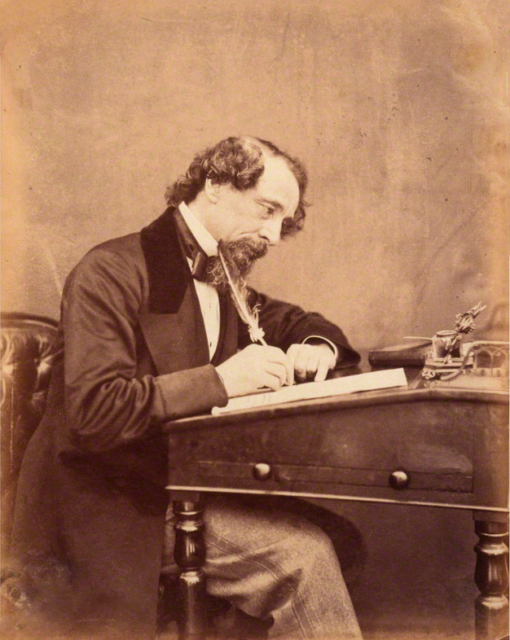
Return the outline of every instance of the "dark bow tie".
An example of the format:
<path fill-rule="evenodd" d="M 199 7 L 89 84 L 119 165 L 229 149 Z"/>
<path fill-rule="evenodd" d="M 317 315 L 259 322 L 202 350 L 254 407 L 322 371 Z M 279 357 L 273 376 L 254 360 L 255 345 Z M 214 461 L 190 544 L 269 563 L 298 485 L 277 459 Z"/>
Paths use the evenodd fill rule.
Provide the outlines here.
<path fill-rule="evenodd" d="M 209 259 L 207 255 L 203 251 L 197 250 L 194 254 L 194 256 L 191 256 L 192 262 L 191 272 L 193 277 L 198 280 L 204 282 L 206 281 L 207 270 Z"/>
<path fill-rule="evenodd" d="M 175 213 L 175 219 L 182 247 L 187 258 L 192 261 L 191 273 L 194 278 L 200 281 L 206 281 L 206 277 L 209 258 L 189 229 L 180 211 L 176 208 Z"/>

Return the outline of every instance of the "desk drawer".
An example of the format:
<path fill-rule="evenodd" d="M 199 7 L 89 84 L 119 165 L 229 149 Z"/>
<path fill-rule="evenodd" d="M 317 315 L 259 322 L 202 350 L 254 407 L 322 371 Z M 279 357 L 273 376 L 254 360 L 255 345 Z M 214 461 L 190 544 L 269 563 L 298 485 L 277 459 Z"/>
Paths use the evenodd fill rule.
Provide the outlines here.
<path fill-rule="evenodd" d="M 316 410 L 299 416 L 280 415 L 209 427 L 170 435 L 170 463 L 169 486 L 175 488 L 192 487 L 210 490 L 272 492 L 326 495 L 362 499 L 435 502 L 453 504 L 505 505 L 507 497 L 507 462 L 508 450 L 505 405 L 471 402 L 416 401 L 365 407 L 347 407 L 341 411 Z"/>
<path fill-rule="evenodd" d="M 274 464 L 258 461 L 241 463 L 218 461 L 208 461 L 200 460 L 197 465 L 197 480 L 206 484 L 218 482 L 223 487 L 227 480 L 232 486 L 241 481 L 243 488 L 263 489 L 267 488 L 291 491 L 299 484 L 317 484 L 347 486 L 390 487 L 398 491 L 407 489 L 420 490 L 466 492 L 471 493 L 474 480 L 471 475 L 456 473 L 434 473 L 412 472 L 401 469 L 375 470 L 369 469 L 354 469 L 329 467 Z"/>

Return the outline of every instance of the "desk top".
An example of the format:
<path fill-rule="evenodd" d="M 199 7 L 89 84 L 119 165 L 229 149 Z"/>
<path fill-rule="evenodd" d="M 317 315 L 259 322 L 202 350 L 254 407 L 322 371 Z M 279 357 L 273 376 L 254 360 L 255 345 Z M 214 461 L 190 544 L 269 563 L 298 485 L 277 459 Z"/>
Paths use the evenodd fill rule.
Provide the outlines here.
<path fill-rule="evenodd" d="M 408 371 L 409 389 L 397 388 L 299 401 L 244 410 L 215 416 L 210 415 L 195 416 L 166 423 L 164 429 L 169 439 L 169 490 L 183 490 L 286 495 L 337 500 L 352 500 L 505 512 L 508 508 L 508 392 L 457 388 L 423 387 L 419 377 L 420 369 Z M 394 486 L 402 475 L 406 487 Z M 258 474 L 263 467 L 268 474 Z"/>
<path fill-rule="evenodd" d="M 387 389 L 298 401 L 264 407 L 257 407 L 215 416 L 205 414 L 171 421 L 163 425 L 163 432 L 168 434 L 178 431 L 191 430 L 256 421 L 295 415 L 306 415 L 319 411 L 323 413 L 357 407 L 360 408 L 381 405 L 428 401 L 461 401 L 479 403 L 487 403 L 508 404 L 509 395 L 506 391 L 466 388 L 424 388 L 420 375 L 420 369 L 406 369 L 409 388 Z M 336 376 L 351 375 L 363 372 L 364 368 L 355 367 L 334 373 Z"/>

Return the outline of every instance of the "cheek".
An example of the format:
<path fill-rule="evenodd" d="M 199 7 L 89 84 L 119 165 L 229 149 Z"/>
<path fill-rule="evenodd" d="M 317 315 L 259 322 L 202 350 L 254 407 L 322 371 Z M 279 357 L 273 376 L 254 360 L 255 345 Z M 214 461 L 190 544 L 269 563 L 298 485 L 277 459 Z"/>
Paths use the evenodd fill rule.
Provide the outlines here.
<path fill-rule="evenodd" d="M 258 234 L 260 227 L 253 225 L 248 225 L 244 224 L 232 229 L 231 234 L 231 239 L 235 240 L 242 237 L 250 236 L 254 236 Z"/>
<path fill-rule="evenodd" d="M 231 232 L 237 235 L 250 234 L 257 234 L 263 226 L 263 223 L 260 219 L 258 215 L 249 213 L 245 213 L 237 218 L 232 222 L 231 228 Z"/>

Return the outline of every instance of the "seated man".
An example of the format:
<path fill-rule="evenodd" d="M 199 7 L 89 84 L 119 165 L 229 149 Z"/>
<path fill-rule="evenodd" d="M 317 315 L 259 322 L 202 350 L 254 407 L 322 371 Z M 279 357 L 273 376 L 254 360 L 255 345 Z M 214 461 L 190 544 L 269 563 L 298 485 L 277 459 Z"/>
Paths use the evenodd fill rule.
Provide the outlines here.
<path fill-rule="evenodd" d="M 303 227 L 307 176 L 302 164 L 266 140 L 230 137 L 195 157 L 186 174 L 167 191 L 168 210 L 142 231 L 103 243 L 90 251 L 70 274 L 63 293 L 60 333 L 61 349 L 55 361 L 46 413 L 26 452 L 18 488 L 14 533 L 14 551 L 25 572 L 27 590 L 44 621 L 59 620 L 62 637 L 145 639 L 154 638 L 159 577 L 163 562 L 171 562 L 173 532 L 167 517 L 167 442 L 160 431 L 163 422 L 224 406 L 230 397 L 253 392 L 265 386 L 275 390 L 297 378 L 323 380 L 331 368 L 356 363 L 359 359 L 340 330 L 324 318 L 249 290 L 248 305 L 255 309 L 268 346 L 250 343 L 249 332 L 233 306 L 218 252 L 218 243 L 241 291 L 253 262 L 267 253 L 269 247 Z M 331 542 L 321 530 L 298 516 L 250 507 L 234 497 L 211 499 L 206 507 L 207 576 L 209 593 L 225 598 L 247 614 L 270 621 L 269 638 L 360 638 L 360 632 Z"/>

